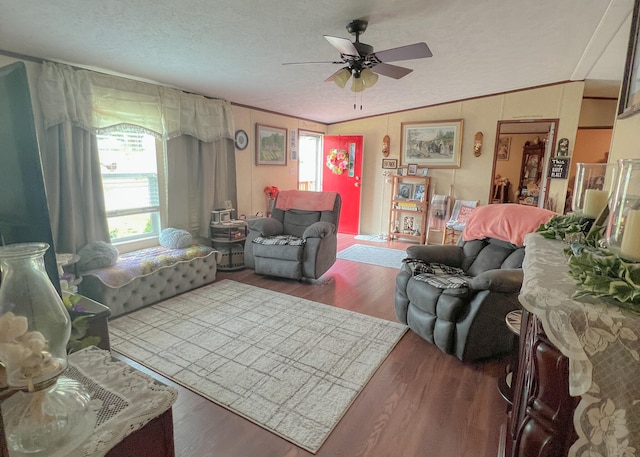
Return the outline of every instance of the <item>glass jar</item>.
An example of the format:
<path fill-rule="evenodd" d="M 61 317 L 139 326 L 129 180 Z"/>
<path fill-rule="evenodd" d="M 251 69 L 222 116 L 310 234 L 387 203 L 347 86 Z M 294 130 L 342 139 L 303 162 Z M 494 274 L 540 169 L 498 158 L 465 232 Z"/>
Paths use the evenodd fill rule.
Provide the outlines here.
<path fill-rule="evenodd" d="M 9 448 L 20 453 L 44 453 L 39 455 L 49 455 L 72 442 L 83 439 L 92 431 L 95 424 L 95 415 L 89 408 L 90 397 L 82 385 L 76 381 L 59 377 L 67 367 L 67 345 L 71 330 L 70 318 L 61 298 L 47 275 L 44 264 L 44 255 L 50 246 L 45 243 L 20 243 L 0 247 L 0 361 L 5 365 L 8 387 L 19 391 L 2 402 L 2 413 L 6 437 Z"/>
<path fill-rule="evenodd" d="M 16 388 L 26 388 L 31 391 L 35 390 L 38 384 L 45 383 L 63 372 L 67 366 L 67 355 L 66 348 L 71 330 L 70 318 L 61 298 L 47 275 L 44 265 L 44 254 L 50 246 L 45 243 L 20 243 L 0 247 L 0 267 L 2 274 L 2 281 L 0 285 L 0 360 L 5 364 L 8 386 Z"/>
<path fill-rule="evenodd" d="M 617 168 L 615 163 L 576 163 L 576 175 L 572 203 L 572 210 L 586 218 L 595 219 L 605 207 L 615 188 L 616 182 L 616 172 Z"/>
<path fill-rule="evenodd" d="M 640 159 L 620 159 L 618 163 L 618 174 L 617 183 L 613 198 L 610 217 L 608 221 L 606 233 L 606 244 L 610 250 L 625 259 L 634 262 L 640 262 Z"/>

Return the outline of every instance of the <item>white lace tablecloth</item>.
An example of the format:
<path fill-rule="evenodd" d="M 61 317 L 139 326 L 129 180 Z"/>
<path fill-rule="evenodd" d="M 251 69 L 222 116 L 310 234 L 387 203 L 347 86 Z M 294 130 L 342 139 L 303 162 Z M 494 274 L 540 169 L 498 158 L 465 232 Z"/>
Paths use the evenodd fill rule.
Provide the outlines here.
<path fill-rule="evenodd" d="M 571 298 L 576 289 L 576 283 L 569 274 L 568 259 L 563 251 L 568 245 L 560 241 L 548 240 L 533 232 L 525 237 L 526 253 L 523 266 L 525 272 L 523 285 L 519 299 L 524 307 L 538 317 L 548 338 L 570 360 L 570 395 L 582 397 L 575 412 L 574 421 L 579 438 L 569 451 L 569 457 L 640 456 L 640 314 L 617 307 L 615 301 L 591 297 L 582 298 L 578 301 Z"/>
<path fill-rule="evenodd" d="M 64 376 L 80 381 L 87 389 L 91 395 L 91 406 L 97 415 L 97 420 L 93 433 L 85 442 L 73 451 L 66 453 L 66 457 L 103 457 L 127 436 L 140 429 L 152 420 L 171 408 L 177 397 L 177 391 L 172 387 L 159 383 L 151 377 L 120 361 L 112 359 L 110 352 L 94 347 L 90 347 L 69 355 L 69 367 Z"/>

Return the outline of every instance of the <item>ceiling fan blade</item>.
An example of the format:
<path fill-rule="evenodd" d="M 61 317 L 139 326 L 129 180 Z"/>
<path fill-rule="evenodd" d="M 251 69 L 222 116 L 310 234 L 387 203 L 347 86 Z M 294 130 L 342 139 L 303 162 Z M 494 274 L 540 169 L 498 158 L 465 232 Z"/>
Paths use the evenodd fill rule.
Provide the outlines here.
<path fill-rule="evenodd" d="M 352 56 L 360 56 L 355 46 L 350 40 L 343 38 L 324 35 L 324 38 L 342 54 Z"/>
<path fill-rule="evenodd" d="M 313 64 L 342 64 L 345 62 L 341 61 L 306 61 L 304 62 L 286 62 L 281 64 L 284 65 L 294 65 Z"/>
<path fill-rule="evenodd" d="M 409 45 L 373 53 L 374 56 L 381 62 L 389 62 L 407 60 L 431 57 L 433 55 L 426 43 L 422 42 Z"/>
<path fill-rule="evenodd" d="M 392 65 L 384 63 L 379 63 L 371 68 L 371 71 L 389 77 L 396 79 L 399 79 L 407 75 L 413 71 L 413 69 Z"/>

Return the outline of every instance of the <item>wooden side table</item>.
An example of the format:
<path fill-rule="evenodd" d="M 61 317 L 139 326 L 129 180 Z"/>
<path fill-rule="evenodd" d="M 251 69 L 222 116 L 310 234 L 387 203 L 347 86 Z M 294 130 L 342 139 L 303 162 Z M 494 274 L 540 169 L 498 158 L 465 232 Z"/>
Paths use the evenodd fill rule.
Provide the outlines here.
<path fill-rule="evenodd" d="M 47 457 L 82 457 L 88 455 L 95 457 L 126 457 L 134 455 L 141 457 L 174 457 L 172 406 L 177 397 L 177 391 L 120 360 L 113 359 L 110 352 L 94 347 L 90 347 L 69 355 L 69 367 L 63 376 L 74 379 L 85 385 L 95 403 L 101 405 L 96 412 L 97 421 L 92 435 L 76 448 L 53 454 Z M 2 429 L 0 439 L 0 456 L 5 457 L 15 457 L 7 450 L 4 429 Z"/>
<path fill-rule="evenodd" d="M 513 403 L 513 379 L 518 371 L 518 367 L 519 337 L 521 328 L 522 314 L 522 310 L 516 310 L 508 313 L 505 317 L 505 323 L 509 330 L 514 334 L 513 347 L 511 355 L 511 361 L 507 367 L 505 375 L 498 380 L 498 389 L 501 395 L 508 404 L 508 408 L 509 410 Z"/>

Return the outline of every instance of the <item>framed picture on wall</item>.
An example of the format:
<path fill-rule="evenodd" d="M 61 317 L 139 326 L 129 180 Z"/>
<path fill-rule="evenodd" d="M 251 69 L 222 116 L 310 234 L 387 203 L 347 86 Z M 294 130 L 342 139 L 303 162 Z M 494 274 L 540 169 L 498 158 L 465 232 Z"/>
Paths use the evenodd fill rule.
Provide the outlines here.
<path fill-rule="evenodd" d="M 287 161 L 287 129 L 264 125 L 260 124 L 256 124 L 256 165 L 286 165 Z"/>
<path fill-rule="evenodd" d="M 406 166 L 410 164 L 415 164 L 416 168 L 419 166 L 431 168 L 460 168 L 462 147 L 463 123 L 462 119 L 432 122 L 428 121 L 422 122 L 406 122 L 401 124 L 401 147 L 400 166 Z"/>
<path fill-rule="evenodd" d="M 638 49 L 640 25 L 640 2 L 635 0 L 635 5 L 633 10 L 631 27 L 627 51 L 627 56 L 623 78 L 618 110 L 618 118 L 624 118 L 632 115 L 640 111 L 640 53 Z"/>
<path fill-rule="evenodd" d="M 382 168 L 385 169 L 396 169 L 398 165 L 398 160 L 396 159 L 382 159 Z"/>
<path fill-rule="evenodd" d="M 509 160 L 510 153 L 511 137 L 500 137 L 498 141 L 498 147 L 497 151 L 496 160 L 506 161 Z"/>

